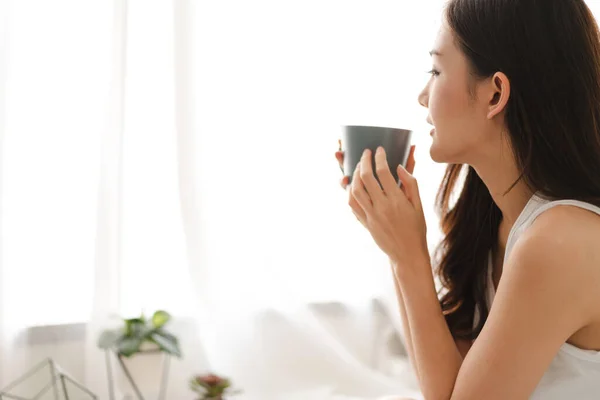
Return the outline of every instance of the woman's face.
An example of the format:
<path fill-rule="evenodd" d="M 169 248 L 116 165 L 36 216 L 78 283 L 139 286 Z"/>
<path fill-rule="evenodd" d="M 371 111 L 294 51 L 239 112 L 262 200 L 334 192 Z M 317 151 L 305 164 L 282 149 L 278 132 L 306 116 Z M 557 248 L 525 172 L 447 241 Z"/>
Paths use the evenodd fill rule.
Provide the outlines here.
<path fill-rule="evenodd" d="M 472 80 L 468 63 L 466 58 L 462 52 L 455 44 L 450 28 L 444 23 L 438 33 L 432 52 L 432 75 L 427 84 L 419 96 L 418 100 L 421 105 L 429 109 L 428 122 L 434 126 L 430 155 L 434 161 L 443 163 L 472 164 L 486 153 L 486 149 L 491 145 L 490 141 L 497 135 L 490 134 L 495 125 L 490 122 L 489 113 L 489 105 L 490 85 L 471 83 L 476 97 L 469 93 L 469 84 Z"/>

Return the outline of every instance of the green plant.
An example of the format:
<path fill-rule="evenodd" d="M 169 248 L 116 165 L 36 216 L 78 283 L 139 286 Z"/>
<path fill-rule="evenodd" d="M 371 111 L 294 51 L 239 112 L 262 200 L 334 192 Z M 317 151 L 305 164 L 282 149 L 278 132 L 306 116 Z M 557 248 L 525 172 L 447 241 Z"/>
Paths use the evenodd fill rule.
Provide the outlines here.
<path fill-rule="evenodd" d="M 190 388 L 196 393 L 202 396 L 198 400 L 222 400 L 224 395 L 230 395 L 240 393 L 242 392 L 238 390 L 230 390 L 231 384 L 229 379 L 213 374 L 209 374 L 205 375 L 198 375 L 193 377 L 190 381 Z"/>
<path fill-rule="evenodd" d="M 177 357 L 181 357 L 181 353 L 177 337 L 165 330 L 164 326 L 170 321 L 171 317 L 169 313 L 160 310 L 155 312 L 150 320 L 146 320 L 143 314 L 139 318 L 123 319 L 124 324 L 121 328 L 105 330 L 100 336 L 98 340 L 98 347 L 102 349 L 111 349 L 121 355 L 128 357 L 140 352 L 143 343 L 150 343 L 154 344 L 163 352 L 173 355 Z"/>

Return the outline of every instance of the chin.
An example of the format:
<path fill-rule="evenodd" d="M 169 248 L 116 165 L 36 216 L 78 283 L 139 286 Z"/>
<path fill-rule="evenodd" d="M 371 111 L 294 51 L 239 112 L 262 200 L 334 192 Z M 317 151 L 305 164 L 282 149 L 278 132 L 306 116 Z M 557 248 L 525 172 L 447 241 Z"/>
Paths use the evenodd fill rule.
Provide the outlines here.
<path fill-rule="evenodd" d="M 457 154 L 457 149 L 451 149 L 445 148 L 434 138 L 429 151 L 431 159 L 436 163 L 453 164 L 461 164 L 465 162 L 461 156 L 459 151 Z"/>
<path fill-rule="evenodd" d="M 444 156 L 444 152 L 436 142 L 435 138 L 430 147 L 429 153 L 432 160 L 437 163 L 448 163 L 447 159 Z"/>

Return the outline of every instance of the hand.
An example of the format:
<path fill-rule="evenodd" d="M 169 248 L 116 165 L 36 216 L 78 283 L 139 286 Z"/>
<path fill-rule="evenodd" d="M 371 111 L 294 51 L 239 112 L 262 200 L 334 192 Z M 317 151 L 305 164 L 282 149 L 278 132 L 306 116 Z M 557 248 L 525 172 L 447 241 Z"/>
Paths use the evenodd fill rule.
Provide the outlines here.
<path fill-rule="evenodd" d="M 340 149 L 342 149 L 342 144 L 340 139 L 338 139 L 339 150 L 335 153 L 335 156 L 339 164 L 342 174 L 344 173 L 343 168 L 344 156 L 344 152 Z M 343 176 L 341 180 L 340 179 L 340 184 L 344 190 L 346 188 L 349 182 L 349 180 L 347 176 Z"/>
<path fill-rule="evenodd" d="M 399 178 L 402 183 L 402 188 L 398 187 L 392 175 L 388 165 L 384 149 L 380 147 L 375 155 L 375 161 L 377 172 L 381 186 L 374 177 L 371 161 L 371 152 L 367 150 L 356 167 L 349 193 L 349 204 L 353 212 L 362 225 L 366 227 L 377 244 L 389 257 L 393 261 L 399 265 L 413 264 L 419 256 L 429 258 L 426 241 L 426 225 L 416 180 L 407 169 L 399 165 L 397 169 Z M 414 145 L 410 153 L 408 166 L 414 170 Z"/>
<path fill-rule="evenodd" d="M 406 170 L 411 174 L 413 174 L 415 163 L 414 155 L 415 147 L 416 146 L 412 145 L 409 154 L 407 162 Z M 343 153 L 342 149 L 341 140 L 338 140 L 339 150 L 335 152 L 335 156 L 339 164 L 340 168 L 343 174 L 344 151 Z M 343 176 L 340 180 L 340 186 L 345 190 L 349 183 L 349 176 Z"/>

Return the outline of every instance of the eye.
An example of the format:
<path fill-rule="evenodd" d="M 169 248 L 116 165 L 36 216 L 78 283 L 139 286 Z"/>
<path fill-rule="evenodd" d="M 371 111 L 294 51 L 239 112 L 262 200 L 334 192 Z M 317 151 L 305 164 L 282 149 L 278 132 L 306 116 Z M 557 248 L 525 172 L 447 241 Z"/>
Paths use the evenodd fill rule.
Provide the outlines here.
<path fill-rule="evenodd" d="M 427 72 L 427 73 L 432 75 L 433 76 L 437 76 L 439 75 L 439 71 L 435 70 L 437 69 L 433 69 Z"/>

